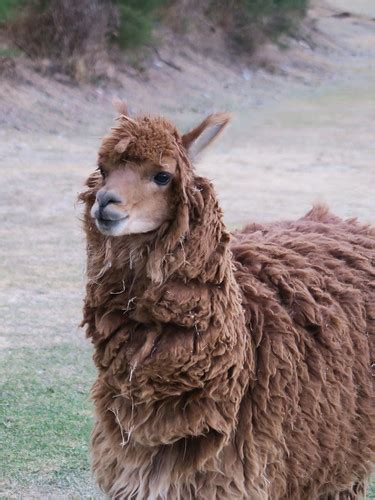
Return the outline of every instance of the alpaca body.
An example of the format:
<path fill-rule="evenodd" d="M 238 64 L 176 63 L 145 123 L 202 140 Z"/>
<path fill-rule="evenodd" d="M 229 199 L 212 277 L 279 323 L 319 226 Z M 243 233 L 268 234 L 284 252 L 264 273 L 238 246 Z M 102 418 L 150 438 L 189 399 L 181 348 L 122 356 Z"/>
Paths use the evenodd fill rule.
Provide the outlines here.
<path fill-rule="evenodd" d="M 374 354 L 375 316 L 375 229 L 332 216 L 320 206 L 298 221 L 264 225 L 252 225 L 231 236 L 227 233 L 212 185 L 207 180 L 194 174 L 177 137 L 175 145 L 180 163 L 189 166 L 178 181 L 185 187 L 175 195 L 176 216 L 155 232 L 118 237 L 105 236 L 98 231 L 90 215 L 101 181 L 95 174 L 88 181 L 89 189 L 80 196 L 86 204 L 85 227 L 88 244 L 88 280 L 83 322 L 94 345 L 98 377 L 93 387 L 96 421 L 92 442 L 93 470 L 102 489 L 112 498 L 135 500 L 213 499 L 307 500 L 358 497 L 374 463 L 374 413 L 371 370 Z"/>
<path fill-rule="evenodd" d="M 141 302 L 142 293 L 134 285 L 130 296 L 120 290 L 122 281 L 106 282 L 106 286 L 113 286 L 112 305 L 105 308 L 113 311 L 96 321 L 95 329 L 105 333 L 105 340 L 98 343 L 96 359 L 102 371 L 93 392 L 99 412 L 93 439 L 94 469 L 104 490 L 116 498 L 266 498 L 315 499 L 320 495 L 348 490 L 368 477 L 373 457 L 373 417 L 371 368 L 371 340 L 375 334 L 375 231 L 352 222 L 342 222 L 319 209 L 300 221 L 271 226 L 254 225 L 235 235 L 231 244 L 245 317 L 248 355 L 240 364 L 245 386 L 233 429 L 228 430 L 228 441 L 215 456 L 221 438 L 210 431 L 220 432 L 220 422 L 209 422 L 210 417 L 217 418 L 206 397 L 188 402 L 190 380 L 186 382 L 186 392 L 177 378 L 160 379 L 161 392 L 169 388 L 169 395 L 160 399 L 156 397 L 153 406 L 141 404 L 155 392 L 137 380 L 137 369 L 144 377 L 142 365 L 153 357 L 152 351 L 168 332 L 140 331 L 140 339 L 129 342 L 126 314 L 136 312 L 135 304 L 124 314 L 133 294 Z M 189 322 L 189 312 L 201 310 L 201 324 L 206 320 L 203 301 L 207 300 L 205 287 L 194 286 L 181 292 L 182 283 L 173 281 L 164 287 L 159 300 L 145 299 L 153 307 L 157 302 L 156 315 L 177 314 L 178 304 L 187 310 L 179 313 L 178 323 Z M 180 346 L 169 346 L 171 350 L 186 349 L 189 358 L 193 344 L 185 345 L 186 339 L 179 339 Z M 185 331 L 190 340 L 205 330 L 200 323 L 195 332 Z M 190 426 L 192 438 L 184 438 Z M 195 396 L 202 397 L 194 386 Z M 203 454 L 201 465 L 199 453 Z"/>
<path fill-rule="evenodd" d="M 262 484 L 268 498 L 314 499 L 321 495 L 343 493 L 343 498 L 356 498 L 357 485 L 366 481 L 374 459 L 374 405 L 371 371 L 375 346 L 375 229 L 358 225 L 353 221 L 345 222 L 331 215 L 323 207 L 316 207 L 305 218 L 294 222 L 264 226 L 249 226 L 238 238 L 232 249 L 238 268 L 236 278 L 242 288 L 248 328 L 252 339 L 252 349 L 256 354 L 255 379 L 251 381 L 248 395 L 252 418 L 252 434 L 257 458 L 263 456 L 261 466 L 268 481 Z M 241 428 L 239 440 L 246 434 Z M 244 426 L 248 412 L 244 409 Z M 272 453 L 269 446 L 272 440 L 274 444 Z"/>

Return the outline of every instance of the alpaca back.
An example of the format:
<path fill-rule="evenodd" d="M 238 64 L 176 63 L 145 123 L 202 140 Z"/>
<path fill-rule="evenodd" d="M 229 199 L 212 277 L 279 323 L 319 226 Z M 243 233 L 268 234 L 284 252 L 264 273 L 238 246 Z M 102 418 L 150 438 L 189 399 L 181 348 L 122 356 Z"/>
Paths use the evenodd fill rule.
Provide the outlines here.
<path fill-rule="evenodd" d="M 236 445 L 256 451 L 257 463 L 244 452 L 245 476 L 249 484 L 258 483 L 259 490 L 268 491 L 270 498 L 313 498 L 320 494 L 348 490 L 368 475 L 375 452 L 371 367 L 374 357 L 375 313 L 375 229 L 357 224 L 354 220 L 344 221 L 330 214 L 322 207 L 315 207 L 309 214 L 295 222 L 265 225 L 251 225 L 236 234 L 232 245 L 238 282 L 242 290 L 247 327 L 255 355 L 255 372 L 240 411 Z"/>

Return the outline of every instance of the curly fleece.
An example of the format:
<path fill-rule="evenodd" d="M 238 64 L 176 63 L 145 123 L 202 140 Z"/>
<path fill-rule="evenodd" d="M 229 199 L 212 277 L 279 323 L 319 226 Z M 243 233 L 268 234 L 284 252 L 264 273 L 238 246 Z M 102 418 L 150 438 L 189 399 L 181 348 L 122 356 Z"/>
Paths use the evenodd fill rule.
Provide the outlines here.
<path fill-rule="evenodd" d="M 98 373 L 92 392 L 97 417 L 92 438 L 93 469 L 101 488 L 114 499 L 301 499 L 360 498 L 374 461 L 374 412 L 371 371 L 375 328 L 375 229 L 333 216 L 323 207 L 317 207 L 298 221 L 261 225 L 253 224 L 232 235 L 227 232 L 211 182 L 195 173 L 175 127 L 162 118 L 141 117 L 133 120 L 122 116 L 100 147 L 99 161 L 116 168 L 123 155 L 156 161 L 166 154 L 175 156 L 178 166 L 173 186 L 175 218 L 152 233 L 111 238 L 100 234 L 89 213 L 102 182 L 97 172 L 90 176 L 81 198 L 86 206 L 84 225 L 87 238 L 88 277 L 83 322 L 95 349 L 94 358 Z"/>

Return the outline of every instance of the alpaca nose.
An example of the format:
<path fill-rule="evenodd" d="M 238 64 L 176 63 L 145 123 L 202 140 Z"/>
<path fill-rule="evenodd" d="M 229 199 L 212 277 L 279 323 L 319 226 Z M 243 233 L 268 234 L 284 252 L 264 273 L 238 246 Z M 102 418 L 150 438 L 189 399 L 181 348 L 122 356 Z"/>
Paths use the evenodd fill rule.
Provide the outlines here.
<path fill-rule="evenodd" d="M 102 209 L 104 208 L 111 203 L 121 203 L 122 201 L 120 197 L 115 193 L 112 191 L 102 190 L 102 189 L 98 191 L 96 196 L 96 200 L 101 210 Z"/>

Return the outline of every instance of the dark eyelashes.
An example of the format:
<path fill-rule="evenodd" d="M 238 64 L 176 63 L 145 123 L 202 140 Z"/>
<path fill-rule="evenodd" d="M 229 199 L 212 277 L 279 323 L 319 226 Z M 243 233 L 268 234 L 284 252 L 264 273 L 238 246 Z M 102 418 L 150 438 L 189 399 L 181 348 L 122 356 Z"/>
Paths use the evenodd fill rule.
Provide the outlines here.
<path fill-rule="evenodd" d="M 100 173 L 104 181 L 104 178 L 105 180 L 107 174 L 106 173 L 103 167 L 99 165 L 97 169 Z"/>

